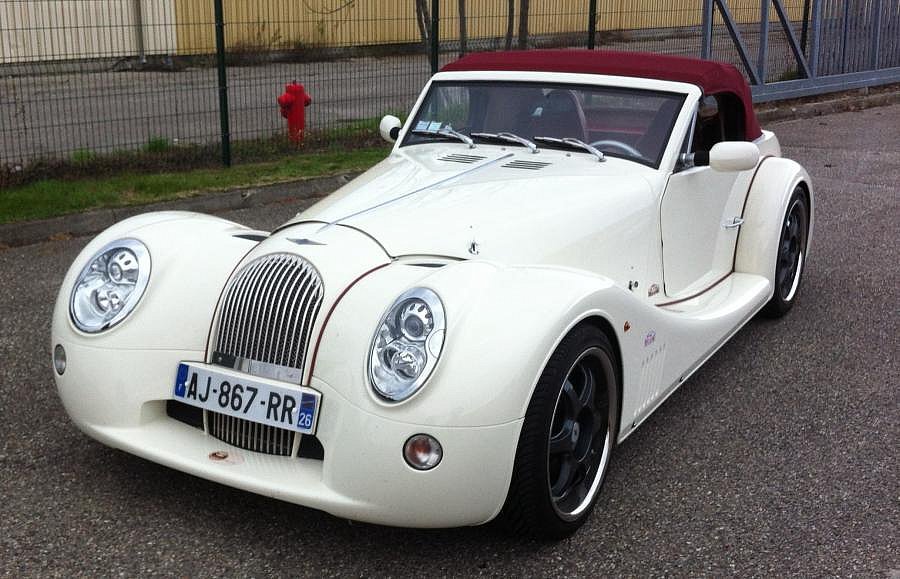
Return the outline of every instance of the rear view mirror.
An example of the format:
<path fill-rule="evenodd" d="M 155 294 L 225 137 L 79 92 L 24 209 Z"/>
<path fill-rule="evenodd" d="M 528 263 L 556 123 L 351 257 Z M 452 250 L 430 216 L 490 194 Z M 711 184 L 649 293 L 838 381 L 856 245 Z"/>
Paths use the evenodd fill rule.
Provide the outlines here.
<path fill-rule="evenodd" d="M 379 126 L 379 131 L 383 139 L 391 143 L 395 142 L 399 135 L 402 125 L 400 119 L 392 115 L 386 115 L 381 119 Z"/>
<path fill-rule="evenodd" d="M 709 152 L 709 165 L 713 170 L 723 172 L 737 172 L 753 169 L 759 163 L 760 152 L 756 144 L 743 141 L 727 141 L 715 144 Z"/>

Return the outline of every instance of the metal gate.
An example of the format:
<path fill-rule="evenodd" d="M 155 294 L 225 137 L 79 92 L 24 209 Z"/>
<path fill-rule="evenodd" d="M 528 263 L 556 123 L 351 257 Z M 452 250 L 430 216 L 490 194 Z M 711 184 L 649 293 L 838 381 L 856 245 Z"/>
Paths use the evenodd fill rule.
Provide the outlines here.
<path fill-rule="evenodd" d="M 703 14 L 701 58 L 713 58 L 713 36 L 717 27 L 724 27 L 731 39 L 751 84 L 754 101 L 758 102 L 797 97 L 875 85 L 900 82 L 900 2 L 896 0 L 804 0 L 798 35 L 795 22 L 791 20 L 782 0 L 760 0 L 758 30 L 753 30 L 736 22 L 727 0 L 703 0 Z M 773 40 L 782 44 L 783 52 L 791 54 L 786 70 L 783 61 L 780 72 L 773 70 Z"/>

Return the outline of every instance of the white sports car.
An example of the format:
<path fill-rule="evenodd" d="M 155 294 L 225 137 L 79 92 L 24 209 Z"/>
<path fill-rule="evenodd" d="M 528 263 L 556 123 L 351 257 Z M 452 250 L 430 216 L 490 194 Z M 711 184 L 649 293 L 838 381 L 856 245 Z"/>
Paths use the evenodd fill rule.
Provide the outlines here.
<path fill-rule="evenodd" d="M 550 538 L 566 537 L 586 521 L 598 496 L 614 448 L 756 313 L 785 314 L 797 299 L 813 222 L 813 192 L 806 170 L 782 156 L 776 135 L 758 128 L 746 83 L 734 67 L 714 62 L 647 54 L 580 51 L 534 51 L 469 55 L 447 66 L 427 84 L 404 125 L 393 116 L 382 120 L 381 133 L 396 144 L 386 160 L 269 234 L 217 218 L 184 212 L 153 212 L 120 222 L 89 243 L 67 273 L 55 307 L 52 340 L 55 379 L 66 410 L 81 430 L 105 444 L 214 481 L 357 520 L 412 527 L 475 525 L 499 518 L 518 531 Z"/>

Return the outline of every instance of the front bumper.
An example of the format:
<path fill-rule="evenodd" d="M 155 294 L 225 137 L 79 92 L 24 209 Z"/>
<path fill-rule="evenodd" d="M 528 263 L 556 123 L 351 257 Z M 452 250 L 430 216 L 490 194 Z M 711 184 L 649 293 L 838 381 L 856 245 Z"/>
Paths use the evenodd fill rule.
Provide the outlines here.
<path fill-rule="evenodd" d="M 444 527 L 481 524 L 496 516 L 505 500 L 522 420 L 484 427 L 439 427 L 401 422 L 357 408 L 328 384 L 314 377 L 310 386 L 322 393 L 322 404 L 316 436 L 324 447 L 324 460 L 266 455 L 236 448 L 166 415 L 166 400 L 170 398 L 177 366 L 181 360 L 204 360 L 202 351 L 164 350 L 114 350 L 93 348 L 74 341 L 61 341 L 67 352 L 68 365 L 64 376 L 56 375 L 57 387 L 67 412 L 82 431 L 103 443 L 175 469 L 241 489 L 317 509 L 345 518 L 380 524 L 414 527 Z M 422 472 L 410 468 L 402 457 L 402 445 L 411 435 L 424 432 L 438 438 L 445 452 L 442 462 L 433 470 Z M 212 460 L 209 454 L 225 449 L 228 460 Z"/>

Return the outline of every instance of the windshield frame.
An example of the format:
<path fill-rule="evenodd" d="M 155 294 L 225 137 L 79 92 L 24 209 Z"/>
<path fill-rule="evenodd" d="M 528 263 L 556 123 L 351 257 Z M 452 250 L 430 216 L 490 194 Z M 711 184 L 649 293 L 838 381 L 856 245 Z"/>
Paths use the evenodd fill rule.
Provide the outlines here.
<path fill-rule="evenodd" d="M 426 111 L 427 105 L 436 91 L 448 86 L 507 86 L 521 88 L 528 88 L 597 91 L 609 93 L 620 93 L 633 96 L 637 93 L 651 97 L 674 98 L 678 104 L 662 139 L 662 144 L 655 159 L 624 154 L 617 151 L 603 150 L 604 155 L 637 163 L 655 169 L 659 169 L 671 142 L 673 132 L 689 94 L 680 91 L 656 89 L 581 82 L 568 82 L 564 80 L 519 80 L 507 79 L 499 80 L 477 79 L 434 79 L 429 84 L 428 89 L 422 96 L 414 111 L 414 115 L 407 121 L 410 128 L 414 127 L 422 114 Z M 404 132 L 402 140 L 396 144 L 398 148 L 438 142 L 448 142 L 443 138 L 439 137 L 433 140 L 428 139 L 420 134 L 414 135 L 412 129 Z M 544 143 L 540 146 L 547 149 L 573 151 L 572 147 Z M 520 135 L 530 140 L 539 135 Z M 487 144 L 483 140 L 480 144 Z"/>

